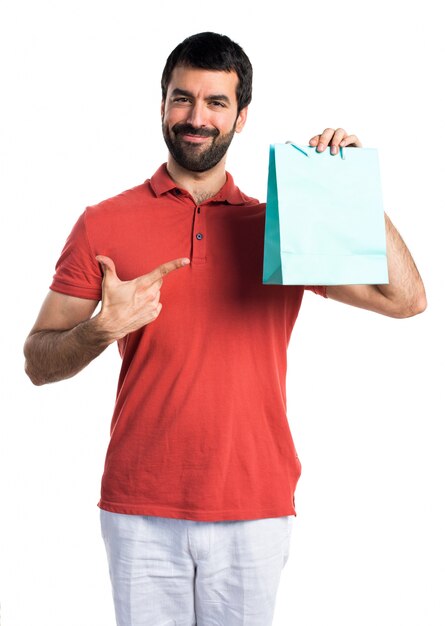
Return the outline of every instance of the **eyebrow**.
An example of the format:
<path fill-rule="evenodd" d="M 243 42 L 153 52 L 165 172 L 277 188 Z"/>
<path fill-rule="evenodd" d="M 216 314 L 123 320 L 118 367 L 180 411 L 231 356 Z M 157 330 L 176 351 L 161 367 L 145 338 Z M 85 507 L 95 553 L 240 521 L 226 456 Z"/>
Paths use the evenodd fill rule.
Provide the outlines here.
<path fill-rule="evenodd" d="M 186 90 L 175 88 L 172 92 L 172 97 L 177 96 L 186 96 L 192 98 L 194 97 L 192 93 Z M 212 100 L 220 100 L 225 102 L 230 103 L 230 99 L 226 95 L 222 94 L 217 94 L 215 95 L 211 95 L 205 98 L 205 99 L 209 101 Z"/>

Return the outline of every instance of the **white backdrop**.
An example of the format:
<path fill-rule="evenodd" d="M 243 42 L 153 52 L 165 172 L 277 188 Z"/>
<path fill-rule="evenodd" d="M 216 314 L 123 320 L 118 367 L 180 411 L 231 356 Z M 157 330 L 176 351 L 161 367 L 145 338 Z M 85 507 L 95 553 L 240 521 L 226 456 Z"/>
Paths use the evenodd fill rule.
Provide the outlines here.
<path fill-rule="evenodd" d="M 2 402 L 0 462 L 1 499 L 0 576 L 1 626 L 111 626 L 114 616 L 105 553 L 100 533 L 97 503 L 119 365 L 116 346 L 112 346 L 74 379 L 37 389 L 23 374 L 22 346 L 48 288 L 57 259 L 69 231 L 83 208 L 146 180 L 167 157 L 160 129 L 160 77 L 167 55 L 185 36 L 208 29 L 227 34 L 244 47 L 254 66 L 254 93 L 246 129 L 233 140 L 227 167 L 243 191 L 265 200 L 268 144 L 291 139 L 303 144 L 326 127 L 343 127 L 359 136 L 365 146 L 379 149 L 385 208 L 410 248 L 426 284 L 429 306 L 424 315 L 398 321 L 307 294 L 289 348 L 288 417 L 304 470 L 296 491 L 297 509 L 290 558 L 282 574 L 274 626 L 441 626 L 445 624 L 444 473 L 443 444 L 444 432 L 443 241 L 444 101 L 442 92 L 444 48 L 439 16 L 432 0 L 361 3 L 351 0 L 288 3 L 277 0 L 265 9 L 257 3 L 166 2 L 159 8 L 142 1 L 3 0 L 0 17 L 1 73 L 1 134 Z"/>

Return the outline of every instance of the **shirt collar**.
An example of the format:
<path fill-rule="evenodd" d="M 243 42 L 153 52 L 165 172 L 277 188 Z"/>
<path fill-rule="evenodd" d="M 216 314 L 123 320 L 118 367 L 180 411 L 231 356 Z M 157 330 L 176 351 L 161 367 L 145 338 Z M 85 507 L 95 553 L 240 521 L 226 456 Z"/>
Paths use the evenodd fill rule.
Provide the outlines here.
<path fill-rule="evenodd" d="M 233 179 L 230 173 L 226 172 L 226 181 L 222 188 L 216 194 L 206 202 L 225 202 L 234 205 L 242 205 L 251 203 L 252 199 L 242 193 L 234 183 Z M 169 174 L 165 163 L 161 165 L 148 182 L 156 196 L 159 197 L 164 194 L 178 188 L 176 184 L 171 178 Z"/>

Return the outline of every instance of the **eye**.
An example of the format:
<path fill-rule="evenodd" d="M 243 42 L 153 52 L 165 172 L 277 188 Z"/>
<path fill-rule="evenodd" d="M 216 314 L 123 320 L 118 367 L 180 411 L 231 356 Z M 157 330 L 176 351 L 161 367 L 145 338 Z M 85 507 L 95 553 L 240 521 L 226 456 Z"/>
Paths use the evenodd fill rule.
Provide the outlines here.
<path fill-rule="evenodd" d="M 209 103 L 213 106 L 225 108 L 226 104 L 220 101 L 212 101 Z"/>
<path fill-rule="evenodd" d="M 190 102 L 190 100 L 189 98 L 182 96 L 184 97 L 178 97 L 173 100 L 175 102 L 182 103 L 186 103 Z"/>

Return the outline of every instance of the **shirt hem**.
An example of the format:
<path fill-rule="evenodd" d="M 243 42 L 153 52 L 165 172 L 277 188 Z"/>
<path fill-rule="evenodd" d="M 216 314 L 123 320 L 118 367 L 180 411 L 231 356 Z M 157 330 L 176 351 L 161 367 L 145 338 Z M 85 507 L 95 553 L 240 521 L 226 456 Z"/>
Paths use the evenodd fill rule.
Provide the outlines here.
<path fill-rule="evenodd" d="M 102 294 L 94 289 L 90 289 L 85 287 L 79 287 L 57 280 L 52 283 L 49 288 L 54 291 L 67 295 L 80 298 L 93 300 L 100 301 L 102 297 Z"/>
<path fill-rule="evenodd" d="M 288 516 L 297 516 L 295 508 L 291 506 L 286 506 L 281 509 L 274 508 L 262 509 L 242 509 L 206 511 L 184 509 L 146 504 L 142 505 L 122 504 L 117 504 L 108 502 L 101 499 L 96 505 L 101 509 L 114 513 L 133 515 L 151 516 L 191 520 L 196 521 L 236 521 Z"/>

